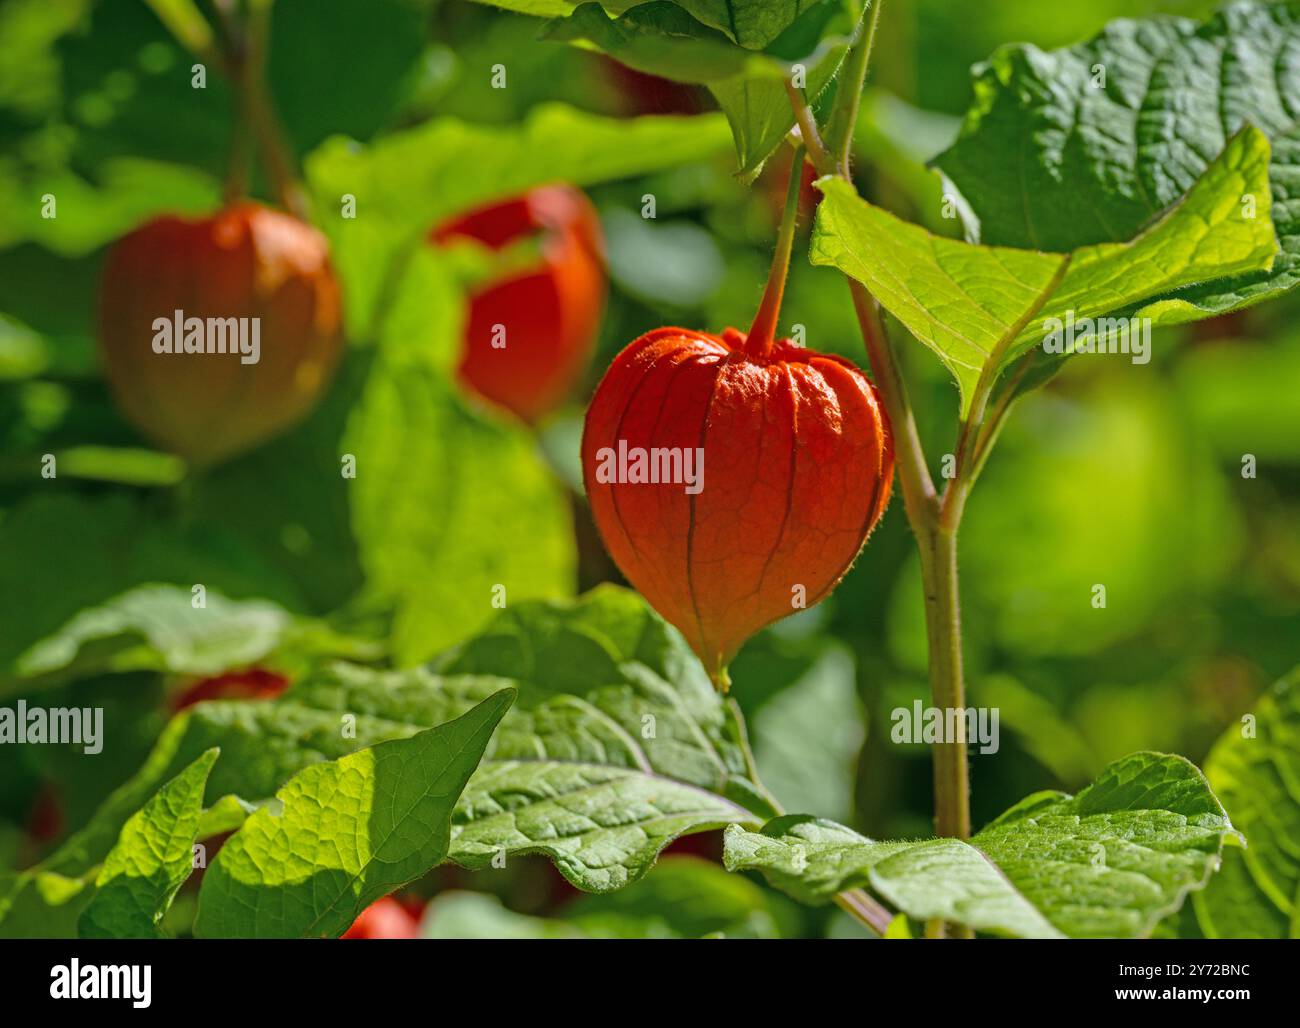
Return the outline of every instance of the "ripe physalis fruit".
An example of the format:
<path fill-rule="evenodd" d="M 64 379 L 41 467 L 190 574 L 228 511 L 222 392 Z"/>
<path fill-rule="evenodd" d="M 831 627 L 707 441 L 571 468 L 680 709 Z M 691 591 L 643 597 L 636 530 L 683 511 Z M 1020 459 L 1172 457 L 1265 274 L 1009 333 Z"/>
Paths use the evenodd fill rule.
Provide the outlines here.
<path fill-rule="evenodd" d="M 341 349 L 339 292 L 322 235 L 295 218 L 246 201 L 199 220 L 163 215 L 117 241 L 107 257 L 101 286 L 100 337 L 107 377 L 124 414 L 152 441 L 199 464 L 211 463 L 253 447 L 294 423 L 314 405 L 328 381 Z"/>
<path fill-rule="evenodd" d="M 885 411 L 871 382 L 849 361 L 802 348 L 787 339 L 774 340 L 796 221 L 803 163 L 801 149 L 795 155 L 776 252 L 764 297 L 748 335 L 729 328 L 720 337 L 682 328 L 659 328 L 634 341 L 616 357 L 597 389 L 586 418 L 582 449 L 584 481 L 594 520 L 612 557 L 629 581 L 663 617 L 683 633 L 719 689 L 728 688 L 727 665 L 745 640 L 764 626 L 822 599 L 846 573 L 887 504 L 893 475 L 893 443 Z"/>
<path fill-rule="evenodd" d="M 277 697 L 288 688 L 290 681 L 285 675 L 265 669 L 253 667 L 248 669 L 228 672 L 198 679 L 185 686 L 172 697 L 170 705 L 174 713 L 202 701 L 222 699 L 251 700 L 268 700 Z"/>
<path fill-rule="evenodd" d="M 471 297 L 464 351 L 458 370 L 462 382 L 481 395 L 531 423 L 553 410 L 568 394 L 587 366 L 596 340 L 606 289 L 603 237 L 595 211 L 582 193 L 565 185 L 539 187 L 519 197 L 471 211 L 435 229 L 432 240 L 445 246 L 468 238 L 499 252 L 534 239 L 538 250 L 524 265 L 477 289 Z"/>
<path fill-rule="evenodd" d="M 421 909 L 418 903 L 404 903 L 391 896 L 385 896 L 366 907 L 341 938 L 348 939 L 413 939 L 419 936 L 420 913 Z"/>
<path fill-rule="evenodd" d="M 620 353 L 601 382 L 587 415 L 582 447 L 584 478 L 593 516 L 610 554 L 629 581 L 665 619 L 680 629 L 715 681 L 725 686 L 725 668 L 743 642 L 762 627 L 824 597 L 848 570 L 888 502 L 893 470 L 893 449 L 887 418 L 870 381 L 850 362 L 778 340 L 767 353 L 750 352 L 744 335 L 732 328 L 719 337 L 680 328 L 661 328 L 642 336 Z"/>

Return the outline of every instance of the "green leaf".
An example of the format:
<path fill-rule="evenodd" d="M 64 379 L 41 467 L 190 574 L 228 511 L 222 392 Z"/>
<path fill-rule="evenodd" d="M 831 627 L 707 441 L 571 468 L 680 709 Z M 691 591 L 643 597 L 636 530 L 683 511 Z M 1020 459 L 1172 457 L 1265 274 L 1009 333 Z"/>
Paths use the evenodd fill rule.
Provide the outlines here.
<path fill-rule="evenodd" d="M 1188 892 L 1203 888 L 1217 867 L 1223 842 L 1236 836 L 1232 825 L 1201 772 L 1181 757 L 1140 752 L 1107 765 L 1096 782 L 1072 798 L 1058 793 L 1038 793 L 1013 807 L 971 839 L 1054 925 L 1071 937 L 1136 937 L 1148 934 L 1160 919 L 1180 908 Z"/>
<path fill-rule="evenodd" d="M 859 281 L 950 369 L 959 386 L 965 416 L 982 373 L 995 376 L 1018 358 L 1046 340 L 1048 320 L 1098 318 L 1122 312 L 1152 319 L 1155 324 L 1187 319 L 1190 309 L 1182 299 L 1164 297 L 1171 291 L 1224 276 L 1271 267 L 1277 247 L 1263 199 L 1256 217 L 1249 217 L 1239 199 L 1245 194 L 1268 197 L 1269 144 L 1262 132 L 1247 125 L 1230 142 L 1181 201 L 1132 241 L 1082 247 L 1068 256 L 966 243 L 939 237 L 860 200 L 850 184 L 836 179 L 825 179 L 810 255 L 813 264 L 834 266 Z"/>
<path fill-rule="evenodd" d="M 577 926 L 561 918 L 530 916 L 509 909 L 493 894 L 456 890 L 447 890 L 439 893 L 426 907 L 421 924 L 421 937 L 440 940 L 484 939 L 498 940 L 579 939 L 589 937 Z"/>
<path fill-rule="evenodd" d="M 0 881 L 0 936 L 9 939 L 38 938 L 77 938 L 79 916 L 94 896 L 97 869 L 73 877 L 37 867 Z"/>
<path fill-rule="evenodd" d="M 1246 840 L 1246 848 L 1226 849 L 1224 867 L 1209 888 L 1195 897 L 1196 916 L 1207 938 L 1261 937 L 1268 938 L 1300 938 L 1300 826 L 1300 669 L 1277 683 L 1258 705 L 1252 716 L 1227 730 L 1214 747 L 1206 763 L 1206 775 Z"/>
<path fill-rule="evenodd" d="M 561 488 L 546 467 L 529 432 L 523 426 L 479 413 L 445 380 L 418 361 L 399 359 L 386 348 L 374 366 L 345 434 L 345 451 L 356 456 L 356 479 L 351 482 L 352 522 L 369 595 L 396 606 L 390 648 L 397 664 L 415 664 L 483 626 L 492 617 L 495 598 L 502 595 L 510 603 L 540 596 L 564 595 L 573 588 L 575 558 L 569 506 Z M 501 539 L 526 541 L 517 546 L 501 547 Z"/>
<path fill-rule="evenodd" d="M 547 855 L 570 883 L 590 893 L 619 889 L 643 876 L 667 844 L 682 834 L 721 828 L 735 821 L 760 823 L 741 806 L 703 789 L 648 773 L 596 765 L 550 761 L 494 761 L 486 763 L 463 794 L 453 832 L 451 860 L 475 871 L 492 866 L 494 858 L 535 853 Z"/>
<path fill-rule="evenodd" d="M 441 674 L 472 682 L 463 676 L 497 676 L 516 682 L 522 697 L 493 744 L 492 759 L 537 759 L 607 765 L 671 778 L 727 797 L 765 817 L 775 813 L 755 775 L 737 709 L 719 696 L 680 634 L 660 618 L 633 592 L 606 584 L 571 602 L 524 603 L 506 610 L 479 635 L 441 656 L 433 665 Z"/>
<path fill-rule="evenodd" d="M 1141 752 L 1108 765 L 1094 784 L 1074 797 L 1052 792 L 1036 793 L 1017 804 L 966 843 L 949 839 L 891 842 L 873 842 L 840 825 L 803 816 L 786 816 L 769 823 L 760 835 L 729 827 L 724 857 L 729 868 L 762 870 L 774 884 L 806 902 L 824 902 L 845 888 L 866 887 L 913 918 L 955 920 L 985 932 L 1016 936 L 1137 937 L 1149 934 L 1159 921 L 1179 908 L 1190 891 L 1203 888 L 1218 865 L 1220 848 L 1234 830 L 1202 774 L 1183 758 Z"/>
<path fill-rule="evenodd" d="M 560 17 L 589 8 L 601 9 L 613 18 L 648 7 L 654 9 L 677 9 L 744 48 L 760 49 L 771 43 L 799 17 L 808 6 L 804 0 L 668 0 L 602 0 L 598 3 L 589 3 L 582 0 L 479 0 L 494 6 L 524 14 L 550 18 Z M 831 6 L 824 0 L 814 0 L 813 6 Z"/>
<path fill-rule="evenodd" d="M 770 938 L 779 935 L 769 892 L 746 878 L 730 874 L 713 861 L 675 854 L 664 858 L 641 882 L 621 892 L 580 897 L 565 906 L 563 915 L 592 936 L 618 934 L 622 936 L 698 938 L 720 934 L 732 938 Z"/>
<path fill-rule="evenodd" d="M 344 932 L 367 905 L 439 864 L 447 854 L 453 808 L 480 759 L 492 733 L 514 698 L 514 690 L 502 689 L 454 721 L 401 740 L 394 740 L 300 772 L 277 793 L 275 805 L 257 810 L 225 844 L 204 877 L 195 924 L 195 935 L 210 937 L 337 937 Z"/>
<path fill-rule="evenodd" d="M 205 784 L 219 751 L 211 748 L 168 783 L 124 826 L 121 836 L 108 855 L 96 882 L 96 894 L 80 916 L 79 931 L 83 938 L 164 938 L 159 924 L 170 903 L 193 869 L 193 847 L 202 817 Z"/>
<path fill-rule="evenodd" d="M 539 790 L 566 788 L 570 797 L 599 802 L 599 816 L 612 817 L 621 796 L 623 821 L 608 832 L 610 848 L 622 844 L 632 864 L 623 873 L 608 865 L 586 870 L 568 865 L 582 888 L 601 888 L 625 874 L 628 881 L 645 871 L 657 847 L 627 847 L 629 832 L 640 831 L 659 848 L 673 838 L 645 820 L 654 816 L 644 801 L 662 793 L 680 808 L 674 824 L 679 831 L 701 831 L 732 820 L 756 824 L 776 813 L 754 775 L 738 713 L 716 693 L 685 641 L 634 593 L 606 585 L 573 602 L 526 602 L 511 606 L 479 635 L 439 658 L 434 667 L 382 672 L 340 663 L 310 672 L 274 701 L 222 701 L 197 704 L 171 722 L 142 770 L 46 863 L 68 875 L 100 861 L 125 820 L 170 776 L 207 748 L 220 745 L 223 755 L 208 783 L 209 804 L 230 793 L 252 803 L 267 800 L 292 776 L 312 765 L 385 740 L 407 737 L 458 716 L 507 685 L 518 689 L 519 697 L 488 745 L 485 762 L 475 781 L 508 763 L 529 791 L 518 796 L 511 815 L 523 819 L 554 816 L 560 793 L 545 801 Z M 504 822 L 500 796 L 491 793 L 474 809 L 463 803 L 457 814 L 458 838 L 478 818 L 497 818 L 488 828 L 496 832 Z M 571 827 L 593 850 L 606 842 L 576 822 Z M 585 784 L 564 773 L 566 767 L 582 773 Z M 683 802 L 698 814 L 683 819 Z M 465 847 L 481 837 L 470 831 Z M 340 731 L 346 714 L 351 733 Z M 526 794 L 532 812 L 519 805 Z"/>
<path fill-rule="evenodd" d="M 978 850 L 956 839 L 939 839 L 916 842 L 875 842 L 831 821 L 795 816 L 778 818 L 764 827 L 762 834 L 748 833 L 734 826 L 726 830 L 724 858 L 729 870 L 761 870 L 772 883 L 805 903 L 826 902 L 843 889 L 869 887 L 885 900 L 917 919 L 940 918 L 1001 935 L 1041 938 L 1058 937 L 1062 934 L 1036 910 Z"/>
<path fill-rule="evenodd" d="M 332 240 L 334 261 L 344 285 L 349 332 L 355 339 L 369 338 L 375 326 L 376 308 L 401 272 L 396 263 L 422 245 L 430 230 L 454 213 L 549 182 L 564 181 L 580 187 L 677 166 L 718 153 L 727 145 L 724 121 L 719 116 L 612 119 L 584 113 L 554 103 L 536 109 L 523 124 L 504 127 L 475 125 L 451 118 L 436 119 L 415 128 L 390 134 L 365 148 L 341 137 L 326 141 L 306 159 L 305 170 L 321 227 Z M 356 218 L 340 217 L 342 196 L 356 197 Z"/>
<path fill-rule="evenodd" d="M 732 680 L 744 684 L 737 697 L 745 713 L 757 765 L 762 768 L 765 785 L 788 810 L 817 810 L 834 819 L 851 815 L 858 759 L 863 743 L 865 714 L 858 696 L 855 661 L 849 648 L 817 636 L 790 640 L 769 631 L 751 640 L 731 666 Z M 817 739 L 817 746 L 808 746 L 809 739 Z"/>
<path fill-rule="evenodd" d="M 542 38 L 593 48 L 639 71 L 679 82 L 709 84 L 748 74 L 780 80 L 784 72 L 780 62 L 734 44 L 725 34 L 698 21 L 681 7 L 667 2 L 642 4 L 617 17 L 611 17 L 600 3 L 591 2 L 577 5 L 571 14 L 547 23 Z"/>
<path fill-rule="evenodd" d="M 569 17 L 550 23 L 545 37 L 596 49 L 637 70 L 682 82 L 705 84 L 712 92 L 731 124 L 743 181 L 751 180 L 796 122 L 784 84 L 800 69 L 807 98 L 814 101 L 831 82 L 855 33 L 856 11 L 835 3 L 821 3 L 791 13 L 790 21 L 783 21 L 780 34 L 767 40 L 761 53 L 746 44 L 738 45 L 726 32 L 686 10 L 697 5 L 677 5 L 661 2 L 635 6 L 619 17 L 610 17 L 599 3 L 582 4 Z"/>
<path fill-rule="evenodd" d="M 286 606 L 296 605 L 293 589 L 220 523 L 205 525 L 202 530 L 159 518 L 122 490 L 87 496 L 37 491 L 8 510 L 0 528 L 0 665 L 3 675 L 29 647 L 57 633 L 82 612 L 142 584 L 173 583 L 187 594 L 196 582 L 204 584 L 210 595 L 219 592 L 229 597 L 261 596 Z"/>
<path fill-rule="evenodd" d="M 205 676 L 262 663 L 279 667 L 330 657 L 372 658 L 378 654 L 375 644 L 341 635 L 322 623 L 292 615 L 274 603 L 255 600 L 230 600 L 214 590 L 205 594 L 203 607 L 195 607 L 191 591 L 178 586 L 156 584 L 139 586 L 99 606 L 82 610 L 58 631 L 34 644 L 16 660 L 14 686 L 48 685 L 74 678 L 142 671 Z M 6 676 L 0 676 L 0 695 L 5 691 Z"/>
<path fill-rule="evenodd" d="M 1203 26 L 1181 18 L 1113 21 L 1092 41 L 1048 53 L 1028 45 L 1007 46 L 974 70 L 976 99 L 959 140 L 935 162 L 962 195 L 973 216 L 969 227 L 985 243 L 1065 251 L 1096 243 L 1126 240 L 1187 191 L 1246 122 L 1256 125 L 1272 140 L 1271 190 L 1249 189 L 1263 215 L 1271 203 L 1282 253 L 1271 268 L 1255 268 L 1227 280 L 1195 284 L 1179 292 L 1166 318 L 1192 320 L 1249 305 L 1292 288 L 1300 276 L 1300 211 L 1293 199 L 1300 169 L 1300 140 L 1293 115 L 1300 103 L 1300 83 L 1289 60 L 1300 39 L 1300 10 L 1295 3 L 1248 2 L 1232 2 Z"/>
<path fill-rule="evenodd" d="M 71 170 L 20 175 L 17 169 L 0 164 L 0 249 L 30 240 L 64 256 L 81 256 L 102 247 L 148 219 L 165 213 L 198 215 L 208 213 L 220 203 L 219 183 L 200 171 L 155 161 L 122 157 L 105 161 L 97 170 L 97 182 L 89 182 Z M 56 217 L 45 216 L 46 196 L 54 197 Z"/>
<path fill-rule="evenodd" d="M 52 635 L 36 643 L 18 658 L 15 671 L 23 677 L 62 671 L 89 674 L 105 671 L 160 670 L 188 674 L 209 675 L 257 662 L 273 650 L 288 630 L 292 617 L 276 604 L 256 600 L 232 601 L 215 592 L 206 595 L 206 607 L 195 608 L 190 591 L 171 585 L 141 585 L 98 606 L 84 609 Z"/>

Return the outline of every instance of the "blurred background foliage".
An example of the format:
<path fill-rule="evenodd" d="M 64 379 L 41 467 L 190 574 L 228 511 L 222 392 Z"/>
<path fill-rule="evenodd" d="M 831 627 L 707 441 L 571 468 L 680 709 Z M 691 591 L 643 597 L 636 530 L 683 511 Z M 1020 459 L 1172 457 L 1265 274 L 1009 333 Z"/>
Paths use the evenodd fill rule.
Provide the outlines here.
<path fill-rule="evenodd" d="M 1199 764 L 1215 737 L 1300 656 L 1300 297 L 1155 337 L 1151 364 L 1083 358 L 1017 409 L 975 493 L 961 539 L 968 676 L 974 702 L 1001 708 L 1001 750 L 972 758 L 977 825 L 1036 788 L 1078 789 L 1109 760 L 1141 747 L 1182 753 Z M 203 212 L 218 202 L 231 124 L 231 94 L 214 70 L 204 91 L 190 88 L 191 61 L 143 4 L 124 0 L 9 0 L 0 7 L 0 648 L 5 664 L 72 614 L 143 581 L 207 582 L 231 597 L 267 597 L 303 614 L 330 615 L 356 596 L 366 579 L 337 477 L 337 439 L 361 385 L 352 361 L 309 422 L 260 450 L 197 479 L 145 445 L 116 413 L 98 369 L 94 342 L 97 274 L 107 244 L 160 207 Z M 646 80 L 588 52 L 537 40 L 538 22 L 458 0 L 276 0 L 269 71 L 275 101 L 299 159 L 340 134 L 362 143 L 439 116 L 508 127 L 553 100 L 599 114 L 686 113 L 710 109 L 707 93 Z M 731 671 L 765 780 L 788 809 L 815 811 L 882 838 L 929 832 L 930 773 L 927 749 L 889 742 L 889 710 L 927 696 L 923 624 L 914 548 L 897 499 L 849 577 L 826 603 L 777 625 L 747 645 Z M 672 322 L 712 330 L 749 323 L 766 274 L 784 168 L 768 168 L 752 189 L 735 180 L 729 152 L 590 190 L 606 231 L 612 288 L 597 355 L 582 391 L 531 440 L 519 435 L 481 451 L 485 476 L 548 476 L 571 515 L 536 528 L 557 540 L 481 524 L 512 560 L 555 547 L 541 591 L 577 591 L 614 577 L 578 496 L 577 444 L 584 401 L 611 357 L 645 329 Z M 1058 46 L 1092 34 L 1111 18 L 1163 12 L 1203 17 L 1212 3 L 1145 0 L 1005 0 L 975 7 L 955 0 L 890 0 L 857 142 L 859 183 L 869 198 L 937 231 L 956 232 L 924 161 L 949 142 L 971 97 L 968 67 L 1007 41 Z M 425 926 L 431 934 L 836 934 L 855 931 L 840 914 L 802 910 L 745 879 L 712 880 L 716 838 L 686 839 L 643 884 L 613 897 L 577 899 L 542 860 L 517 861 L 502 875 L 438 870 L 419 890 L 439 895 Z M 161 676 L 138 672 L 61 686 L 67 702 L 103 704 L 118 732 L 93 766 L 53 747 L 0 749 L 0 866 L 22 866 L 80 820 L 139 764 L 164 720 Z M 838 273 L 797 262 L 785 305 L 785 323 L 805 325 L 808 346 L 863 359 L 847 291 Z M 957 397 L 947 374 L 922 347 L 906 347 L 906 366 L 928 453 L 947 453 Z M 36 197 L 47 191 L 77 215 L 43 222 Z M 432 420 L 421 426 L 475 447 L 475 431 Z M 40 480 L 38 454 L 60 454 L 59 479 Z M 508 64 L 509 88 L 491 89 L 489 67 Z M 360 603 L 347 609 L 353 624 L 385 614 Z M 378 426 L 379 437 L 400 450 L 410 437 Z M 657 197 L 657 219 L 639 216 L 644 194 Z M 1245 454 L 1258 458 L 1258 478 L 1242 478 Z M 1106 609 L 1092 608 L 1093 585 L 1106 585 Z M 44 824 L 55 795 L 61 820 Z"/>

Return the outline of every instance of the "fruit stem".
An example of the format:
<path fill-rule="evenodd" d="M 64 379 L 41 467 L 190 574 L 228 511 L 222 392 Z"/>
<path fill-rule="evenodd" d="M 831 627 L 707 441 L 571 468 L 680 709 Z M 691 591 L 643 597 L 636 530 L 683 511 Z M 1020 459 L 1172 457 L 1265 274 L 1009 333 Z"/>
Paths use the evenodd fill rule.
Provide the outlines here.
<path fill-rule="evenodd" d="M 154 13 L 177 40 L 204 63 L 217 66 L 229 77 L 235 89 L 242 125 L 247 126 L 258 141 L 271 184 L 284 208 L 299 218 L 307 219 L 306 197 L 297 180 L 294 164 L 273 108 L 265 80 L 267 45 L 272 0 L 245 0 L 246 17 L 241 22 L 236 13 L 234 0 L 214 0 L 213 7 L 220 31 L 215 33 L 191 0 L 146 0 Z M 226 200 L 236 199 L 247 191 L 243 169 L 244 153 L 252 149 L 243 139 L 244 128 L 238 123 L 232 141 L 231 165 L 225 189 Z"/>
<path fill-rule="evenodd" d="M 271 183 L 285 209 L 301 219 L 306 219 L 308 208 L 294 169 L 294 163 L 276 115 L 266 83 L 266 67 L 271 8 L 270 0 L 249 0 L 248 4 L 244 76 L 239 84 L 247 104 L 251 124 L 259 145 Z"/>
<path fill-rule="evenodd" d="M 801 145 L 795 148 L 792 157 L 784 209 L 778 233 L 776 248 L 763 297 L 746 339 L 745 351 L 749 356 L 760 359 L 769 356 L 774 341 L 792 252 L 798 213 L 803 171 L 805 148 Z"/>

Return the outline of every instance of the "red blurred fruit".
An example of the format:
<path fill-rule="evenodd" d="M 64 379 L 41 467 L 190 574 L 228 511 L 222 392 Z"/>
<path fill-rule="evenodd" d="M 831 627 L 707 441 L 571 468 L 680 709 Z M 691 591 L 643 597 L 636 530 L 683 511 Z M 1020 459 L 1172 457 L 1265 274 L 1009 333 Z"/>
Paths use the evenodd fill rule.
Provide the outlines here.
<path fill-rule="evenodd" d="M 366 908 L 343 935 L 343 939 L 411 939 L 419 937 L 421 905 L 417 903 L 404 903 L 390 895 L 376 901 Z"/>
<path fill-rule="evenodd" d="M 51 782 L 45 782 L 40 786 L 29 814 L 27 824 L 27 836 L 31 841 L 39 846 L 50 842 L 62 835 L 66 826 L 64 813 L 57 786 Z"/>
<path fill-rule="evenodd" d="M 323 236 L 298 219 L 252 203 L 242 203 L 201 219 L 161 216 L 117 241 L 107 257 L 101 285 L 100 343 L 108 379 L 124 415 L 152 441 L 201 465 L 249 449 L 290 426 L 313 406 L 326 385 L 341 351 L 339 293 Z M 174 323 L 176 310 L 186 319 L 222 319 L 223 343 L 238 324 L 225 319 L 259 319 L 260 340 L 257 361 L 246 363 L 237 352 L 155 352 L 156 319 Z M 217 345 L 210 328 L 203 342 Z M 252 320 L 245 323 L 251 340 Z"/>
<path fill-rule="evenodd" d="M 459 239 L 471 239 L 497 250 L 540 234 L 540 257 L 537 265 L 480 288 L 471 297 L 464 353 L 459 369 L 461 380 L 476 392 L 532 424 L 555 408 L 573 388 L 590 359 L 600 322 L 606 284 L 602 232 L 594 209 L 582 193 L 565 185 L 539 187 L 519 197 L 473 210 L 437 228 L 430 237 L 437 244 L 450 244 Z"/>
<path fill-rule="evenodd" d="M 605 58 L 608 79 L 619 97 L 625 114 L 634 116 L 647 115 L 696 115 L 708 109 L 707 94 L 702 87 L 681 83 L 633 69 L 610 58 Z"/>
<path fill-rule="evenodd" d="M 241 699 L 264 700 L 272 699 L 284 692 L 291 683 L 287 677 L 279 673 L 259 668 L 252 668 L 199 679 L 182 690 L 172 698 L 171 704 L 173 711 L 179 711 L 201 701 L 221 699 Z"/>

